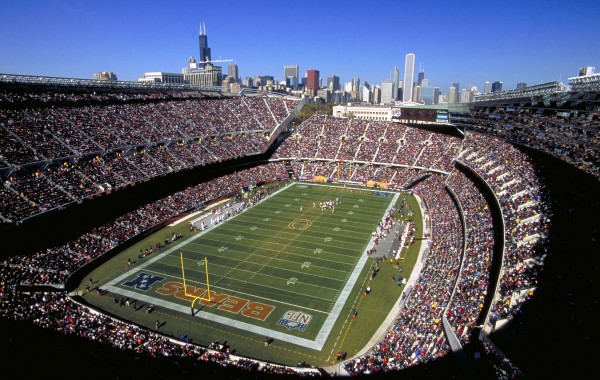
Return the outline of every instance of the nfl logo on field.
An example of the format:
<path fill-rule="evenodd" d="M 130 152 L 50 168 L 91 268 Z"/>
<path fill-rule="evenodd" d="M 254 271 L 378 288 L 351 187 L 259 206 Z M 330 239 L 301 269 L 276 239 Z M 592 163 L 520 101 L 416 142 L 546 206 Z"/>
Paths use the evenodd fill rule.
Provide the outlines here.
<path fill-rule="evenodd" d="M 299 311 L 286 311 L 280 320 L 279 319 L 278 325 L 285 327 L 291 330 L 295 329 L 297 330 L 304 331 L 310 322 L 312 318 L 312 316 Z"/>

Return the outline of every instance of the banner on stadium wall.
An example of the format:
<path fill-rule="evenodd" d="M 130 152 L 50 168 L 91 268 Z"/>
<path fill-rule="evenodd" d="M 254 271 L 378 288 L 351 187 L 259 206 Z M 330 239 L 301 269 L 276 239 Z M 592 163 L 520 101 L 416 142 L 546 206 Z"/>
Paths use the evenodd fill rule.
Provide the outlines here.
<path fill-rule="evenodd" d="M 376 187 L 384 188 L 392 184 L 392 183 L 381 182 L 377 181 L 368 181 L 367 184 L 367 186 L 372 187 L 378 186 Z"/>
<path fill-rule="evenodd" d="M 310 181 L 321 182 L 327 182 L 327 178 L 322 176 L 315 176 L 311 178 L 309 178 Z"/>

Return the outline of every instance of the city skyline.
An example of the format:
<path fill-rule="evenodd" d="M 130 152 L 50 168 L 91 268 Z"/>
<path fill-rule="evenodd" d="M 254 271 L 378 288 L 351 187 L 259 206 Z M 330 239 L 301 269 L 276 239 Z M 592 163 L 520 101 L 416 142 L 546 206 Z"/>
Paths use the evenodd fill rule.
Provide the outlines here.
<path fill-rule="evenodd" d="M 379 86 L 383 80 L 391 80 L 392 67 L 401 67 L 400 77 L 404 77 L 404 60 L 407 53 L 416 54 L 416 65 L 425 64 L 428 83 L 446 93 L 454 82 L 466 88 L 475 85 L 481 92 L 485 82 L 503 82 L 503 89 L 513 89 L 521 81 L 530 85 L 559 80 L 566 84 L 584 66 L 600 66 L 600 51 L 591 47 L 590 42 L 600 40 L 600 32 L 594 16 L 600 8 L 597 2 L 575 0 L 566 7 L 561 2 L 536 0 L 522 4 L 516 1 L 443 3 L 423 2 L 413 6 L 401 2 L 383 1 L 367 6 L 359 1 L 331 2 L 305 1 L 299 4 L 265 1 L 250 4 L 242 1 L 229 2 L 235 12 L 224 13 L 223 7 L 213 3 L 205 3 L 195 12 L 196 2 L 181 1 L 167 5 L 135 1 L 125 2 L 82 2 L 51 0 L 47 1 L 5 2 L 0 5 L 0 30 L 4 37 L 0 43 L 0 73 L 89 78 L 96 72 L 112 71 L 122 80 L 136 80 L 146 72 L 159 71 L 180 73 L 190 55 L 198 59 L 198 26 L 204 23 L 203 29 L 209 37 L 212 59 L 234 59 L 239 68 L 239 77 L 271 75 L 281 82 L 284 65 L 298 65 L 300 78 L 310 69 L 318 70 L 324 78 L 331 75 L 340 76 L 340 83 L 346 83 L 356 77 Z M 376 25 L 377 33 L 353 32 L 350 24 L 357 14 Z M 331 15 L 335 15 L 332 25 L 349 26 L 334 33 L 323 31 L 322 24 L 331 20 Z M 302 17 L 303 9 L 318 9 L 312 18 Z M 420 28 L 425 21 L 435 28 Z M 228 17 L 247 21 L 229 22 Z M 576 18 L 569 12 L 576 8 Z M 467 22 L 472 28 L 463 28 Z"/>

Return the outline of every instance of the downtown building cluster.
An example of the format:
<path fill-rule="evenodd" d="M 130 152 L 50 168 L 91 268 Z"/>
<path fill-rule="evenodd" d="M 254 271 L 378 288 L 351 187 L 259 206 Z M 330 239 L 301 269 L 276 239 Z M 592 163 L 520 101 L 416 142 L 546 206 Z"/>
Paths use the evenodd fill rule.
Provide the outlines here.
<path fill-rule="evenodd" d="M 198 38 L 199 55 L 197 61 L 192 55 L 188 58 L 186 66 L 178 73 L 162 72 L 147 72 L 138 78 L 138 82 L 150 84 L 154 83 L 188 85 L 214 89 L 224 93 L 237 93 L 246 88 L 264 91 L 290 94 L 303 99 L 307 102 L 320 104 L 324 103 L 335 104 L 360 103 L 364 105 L 403 106 L 468 104 L 492 96 L 500 96 L 507 91 L 527 91 L 528 85 L 524 82 L 519 82 L 514 90 L 503 89 L 503 81 L 484 81 L 482 92 L 475 84 L 460 88 L 460 83 L 455 82 L 446 90 L 434 85 L 426 78 L 423 66 L 415 74 L 416 54 L 406 53 L 403 74 L 398 66 L 392 67 L 389 77 L 376 84 L 361 80 L 359 76 L 353 77 L 350 81 L 343 83 L 338 75 L 330 74 L 324 77 L 318 69 L 309 68 L 302 77 L 299 65 L 283 65 L 283 80 L 278 80 L 274 75 L 261 75 L 240 77 L 238 65 L 231 59 L 221 59 L 213 60 L 204 23 L 201 23 Z M 101 72 L 94 74 L 93 79 L 101 81 L 117 81 L 117 75 L 111 72 Z M 582 67 L 579 73 L 579 77 L 593 76 L 595 67 Z M 223 73 L 223 68 L 217 63 L 227 63 L 227 72 Z"/>

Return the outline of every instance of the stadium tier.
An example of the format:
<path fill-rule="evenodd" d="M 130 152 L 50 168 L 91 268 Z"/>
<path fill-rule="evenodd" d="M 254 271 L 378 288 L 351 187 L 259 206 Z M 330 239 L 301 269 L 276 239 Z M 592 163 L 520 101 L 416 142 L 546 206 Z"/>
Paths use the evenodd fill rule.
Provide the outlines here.
<path fill-rule="evenodd" d="M 496 322 L 509 317 L 518 310 L 520 299 L 534 288 L 543 260 L 535 243 L 546 236 L 548 224 L 537 178 L 528 157 L 501 139 L 478 133 L 446 134 L 395 123 L 313 116 L 293 131 L 280 145 L 269 146 L 268 137 L 295 110 L 298 102 L 278 97 L 247 97 L 215 98 L 186 95 L 107 93 L 102 94 L 11 92 L 0 92 L 0 172 L 3 182 L 0 197 L 0 216 L 5 223 L 21 221 L 126 186 L 148 182 L 187 169 L 204 166 L 219 167 L 222 162 L 236 158 L 257 156 L 274 147 L 273 155 L 244 168 L 206 180 L 132 210 L 60 246 L 49 247 L 29 255 L 13 255 L 0 265 L 2 288 L 0 314 L 4 318 L 30 321 L 36 325 L 97 340 L 119 348 L 135 349 L 152 357 L 179 356 L 276 373 L 298 373 L 302 370 L 267 365 L 195 345 L 177 343 L 157 333 L 94 312 L 70 299 L 66 290 L 53 293 L 23 293 L 19 287 L 25 285 L 63 286 L 74 272 L 131 239 L 190 209 L 217 199 L 232 196 L 260 183 L 323 179 L 329 181 L 410 190 L 425 201 L 431 229 L 423 265 L 414 286 L 405 290 L 399 314 L 369 351 L 344 362 L 343 369 L 353 375 L 399 370 L 433 361 L 470 342 L 480 330 L 491 332 Z M 243 207 L 251 207 L 258 199 L 245 201 Z"/>
<path fill-rule="evenodd" d="M 492 106 L 486 106 L 476 107 L 471 113 L 450 113 L 451 122 L 466 129 L 499 137 L 507 141 L 545 152 L 571 164 L 600 179 L 600 153 L 598 113 L 592 111 L 597 108 L 597 92 L 590 94 L 584 98 L 571 100 L 574 104 L 585 103 L 590 110 L 583 112 L 572 111 L 568 109 L 561 111 L 557 111 L 553 108 L 549 110 L 533 106 L 529 103 L 517 112 L 518 107 L 514 105 L 496 104 Z"/>
<path fill-rule="evenodd" d="M 4 186 L 5 200 L 13 198 L 12 202 L 4 202 L 0 216 L 5 221 L 16 222 L 88 197 L 149 180 L 162 175 L 230 159 L 261 153 L 267 148 L 267 135 L 287 118 L 297 105 L 295 101 L 278 97 L 268 97 L 215 99 L 192 97 L 171 97 L 166 95 L 90 94 L 16 94 L 5 92 L 0 95 L 0 162 L 4 168 L 0 170 Z"/>

